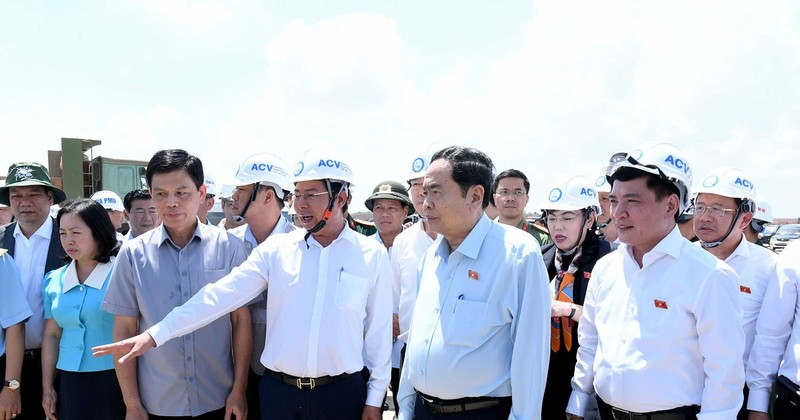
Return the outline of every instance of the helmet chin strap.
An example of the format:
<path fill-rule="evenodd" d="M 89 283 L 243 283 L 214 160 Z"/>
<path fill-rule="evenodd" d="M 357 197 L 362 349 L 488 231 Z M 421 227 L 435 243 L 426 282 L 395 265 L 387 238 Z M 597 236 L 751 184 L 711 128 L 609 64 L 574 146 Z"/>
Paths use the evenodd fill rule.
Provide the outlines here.
<path fill-rule="evenodd" d="M 310 229 L 308 229 L 306 235 L 304 236 L 304 240 L 309 248 L 307 241 L 310 235 L 317 232 L 325 227 L 328 221 L 332 216 L 332 212 L 335 202 L 337 196 L 343 191 L 347 188 L 348 184 L 343 182 L 339 190 L 336 194 L 333 194 L 331 184 L 329 179 L 325 179 L 326 185 L 327 190 L 330 198 L 326 209 L 321 220 Z"/>
<path fill-rule="evenodd" d="M 719 239 L 715 241 L 707 242 L 700 240 L 701 246 L 706 249 L 717 248 L 723 241 L 727 239 L 732 232 L 738 219 L 742 212 L 742 206 L 740 205 L 737 210 L 731 223 L 726 233 Z"/>
<path fill-rule="evenodd" d="M 233 216 L 234 222 L 241 223 L 245 221 L 244 216 L 248 209 L 251 203 L 255 201 L 259 188 L 260 183 L 253 184 L 253 189 L 247 202 L 239 215 Z"/>

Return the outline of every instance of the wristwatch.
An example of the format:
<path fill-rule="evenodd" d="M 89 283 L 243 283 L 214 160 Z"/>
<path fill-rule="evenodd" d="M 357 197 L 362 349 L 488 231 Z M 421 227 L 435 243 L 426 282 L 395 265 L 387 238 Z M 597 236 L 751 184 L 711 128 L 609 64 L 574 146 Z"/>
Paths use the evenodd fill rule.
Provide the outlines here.
<path fill-rule="evenodd" d="M 8 381 L 4 381 L 4 387 L 7 387 L 12 390 L 16 390 L 20 388 L 20 382 L 17 380 L 13 379 Z"/>

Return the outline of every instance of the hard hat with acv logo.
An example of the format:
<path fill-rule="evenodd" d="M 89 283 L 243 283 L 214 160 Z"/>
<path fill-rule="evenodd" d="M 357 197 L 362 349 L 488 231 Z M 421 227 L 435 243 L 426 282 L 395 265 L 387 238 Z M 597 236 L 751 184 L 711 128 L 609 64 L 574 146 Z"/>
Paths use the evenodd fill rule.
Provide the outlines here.
<path fill-rule="evenodd" d="M 284 196 L 284 191 L 291 191 L 293 187 L 289 173 L 289 168 L 285 161 L 279 157 L 270 153 L 257 153 L 246 158 L 240 165 L 235 177 L 237 185 L 261 184 L 271 186 L 275 190 L 278 197 L 282 199 Z"/>
<path fill-rule="evenodd" d="M 301 160 L 296 164 L 293 181 L 295 183 L 303 181 L 318 180 L 325 180 L 338 181 L 353 185 L 354 178 L 351 167 L 342 159 L 341 154 L 336 151 L 330 150 L 312 149 L 307 151 Z"/>
<path fill-rule="evenodd" d="M 725 197 L 742 199 L 743 203 L 743 211 L 755 212 L 756 202 L 756 189 L 749 176 L 739 169 L 728 167 L 722 167 L 712 171 L 710 175 L 706 177 L 696 191 L 695 196 L 703 193 L 720 195 Z"/>
<path fill-rule="evenodd" d="M 625 158 L 606 167 L 604 173 L 609 177 L 613 179 L 615 173 L 622 168 L 632 168 L 655 175 L 672 184 L 678 189 L 680 198 L 680 215 L 689 205 L 691 197 L 691 187 L 693 177 L 691 167 L 683 152 L 675 146 L 669 143 L 658 143 L 651 146 L 635 149 L 628 153 Z"/>
<path fill-rule="evenodd" d="M 547 200 L 540 208 L 544 211 L 550 210 L 571 211 L 580 210 L 589 208 L 595 211 L 598 204 L 597 192 L 594 188 L 593 183 L 583 176 L 573 176 L 565 182 L 562 182 L 550 190 Z"/>

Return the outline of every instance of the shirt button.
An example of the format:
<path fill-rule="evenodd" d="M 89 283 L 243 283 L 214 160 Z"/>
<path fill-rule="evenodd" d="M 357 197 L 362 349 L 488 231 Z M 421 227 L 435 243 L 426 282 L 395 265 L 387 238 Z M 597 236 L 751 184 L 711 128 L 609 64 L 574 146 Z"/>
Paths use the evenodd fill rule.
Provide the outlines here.
<path fill-rule="evenodd" d="M 83 349 L 84 351 L 84 346 L 82 345 L 77 346 L 78 349 L 82 351 Z"/>
<path fill-rule="evenodd" d="M 185 277 L 186 275 L 187 277 L 187 272 L 185 271 L 184 271 L 180 274 Z"/>
<path fill-rule="evenodd" d="M 189 377 L 188 380 L 189 382 L 193 382 L 194 380 L 194 378 L 193 377 Z"/>
<path fill-rule="evenodd" d="M 187 297 L 189 295 L 188 292 L 184 291 L 183 294 L 184 297 Z"/>
<path fill-rule="evenodd" d="M 84 286 L 80 286 L 79 289 L 82 293 L 84 290 Z"/>
<path fill-rule="evenodd" d="M 191 336 L 190 335 L 186 335 L 188 336 L 185 336 L 185 340 L 191 340 Z"/>
<path fill-rule="evenodd" d="M 418 373 L 419 375 L 423 375 L 424 373 L 424 371 L 423 370 L 419 370 Z"/>
<path fill-rule="evenodd" d="M 83 329 L 85 327 L 81 324 L 78 325 L 79 329 Z"/>
<path fill-rule="evenodd" d="M 188 356 L 187 359 L 187 361 L 192 361 L 192 357 L 190 356 Z"/>
<path fill-rule="evenodd" d="M 74 309 L 80 309 L 80 305 L 76 305 L 78 304 L 74 305 Z"/>

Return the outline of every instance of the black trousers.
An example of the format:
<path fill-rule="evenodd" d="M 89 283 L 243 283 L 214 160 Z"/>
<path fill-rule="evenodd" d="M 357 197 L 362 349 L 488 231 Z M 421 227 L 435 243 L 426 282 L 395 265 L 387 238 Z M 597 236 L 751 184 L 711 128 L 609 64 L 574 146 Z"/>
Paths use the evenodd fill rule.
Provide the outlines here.
<path fill-rule="evenodd" d="M 360 420 L 366 399 L 366 384 L 361 374 L 356 374 L 337 382 L 309 389 L 300 389 L 295 386 L 289 385 L 265 373 L 262 378 L 259 389 L 261 405 L 261 420 Z"/>
<path fill-rule="evenodd" d="M 20 390 L 22 403 L 22 412 L 14 419 L 16 420 L 43 419 L 45 415 L 42 406 L 42 392 L 41 348 L 32 350 L 26 350 L 24 356 L 21 376 L 20 380 L 21 384 Z M 3 365 L 5 368 L 5 360 L 3 360 Z"/>
<path fill-rule="evenodd" d="M 224 407 L 221 409 L 205 413 L 196 417 L 188 416 L 173 417 L 169 416 L 159 416 L 148 414 L 149 420 L 220 420 L 224 419 L 225 411 Z"/>
<path fill-rule="evenodd" d="M 417 393 L 415 404 L 414 415 L 414 420 L 504 420 L 509 417 L 511 406 L 511 399 L 504 400 L 499 405 L 492 407 L 460 413 L 447 414 L 437 413 L 431 413 L 426 409 L 422 400 Z"/>
<path fill-rule="evenodd" d="M 775 401 L 773 408 L 773 418 L 776 420 L 795 420 L 800 418 L 800 408 L 784 398 L 778 397 Z"/>
<path fill-rule="evenodd" d="M 255 419 L 261 419 L 260 410 L 260 406 L 259 387 L 262 377 L 263 376 L 256 373 L 251 369 L 249 369 L 247 389 L 246 390 L 246 394 L 248 409 L 248 418 Z"/>

